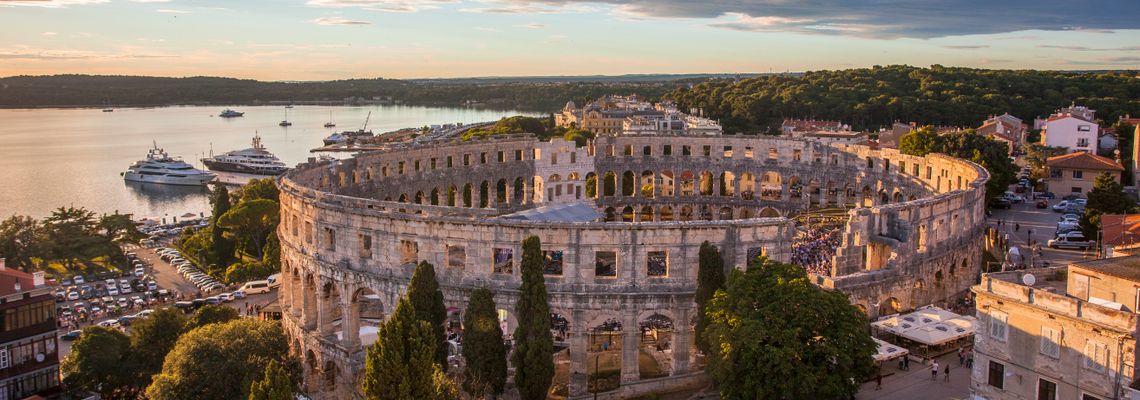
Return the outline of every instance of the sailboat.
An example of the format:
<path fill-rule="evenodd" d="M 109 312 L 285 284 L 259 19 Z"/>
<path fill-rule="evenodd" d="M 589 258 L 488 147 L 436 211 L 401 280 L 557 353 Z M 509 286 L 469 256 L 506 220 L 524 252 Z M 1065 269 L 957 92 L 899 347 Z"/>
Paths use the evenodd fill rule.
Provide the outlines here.
<path fill-rule="evenodd" d="M 112 112 L 115 110 L 109 106 L 109 99 L 108 101 L 105 101 L 105 106 L 102 110 L 102 112 Z"/>
<path fill-rule="evenodd" d="M 286 107 L 285 114 L 285 119 L 281 121 L 278 125 L 283 127 L 287 127 L 292 125 L 292 123 L 288 121 L 288 108 L 290 108 L 291 107 Z"/>
<path fill-rule="evenodd" d="M 330 109 L 330 118 L 329 122 L 325 123 L 324 126 L 324 127 L 328 128 L 335 127 L 336 125 L 332 120 L 332 112 Z"/>

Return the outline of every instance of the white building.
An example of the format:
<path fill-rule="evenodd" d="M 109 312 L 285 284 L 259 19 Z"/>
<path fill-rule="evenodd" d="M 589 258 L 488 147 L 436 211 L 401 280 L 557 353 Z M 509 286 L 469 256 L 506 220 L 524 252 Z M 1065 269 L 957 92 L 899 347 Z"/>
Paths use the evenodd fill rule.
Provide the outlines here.
<path fill-rule="evenodd" d="M 1064 147 L 1073 152 L 1079 151 L 1090 152 L 1096 152 L 1099 125 L 1091 119 L 1085 119 L 1083 115 L 1071 114 L 1055 114 L 1047 120 L 1042 136 L 1042 140 L 1045 145 Z"/>

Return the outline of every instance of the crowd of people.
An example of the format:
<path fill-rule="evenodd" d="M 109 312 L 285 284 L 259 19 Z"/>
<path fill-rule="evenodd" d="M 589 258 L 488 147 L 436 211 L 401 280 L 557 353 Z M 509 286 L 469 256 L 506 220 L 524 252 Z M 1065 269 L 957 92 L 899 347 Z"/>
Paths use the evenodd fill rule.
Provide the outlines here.
<path fill-rule="evenodd" d="M 831 275 L 832 258 L 835 254 L 836 249 L 840 243 L 840 229 L 833 227 L 817 227 L 799 231 L 793 242 L 792 249 L 792 264 L 803 267 L 807 272 L 822 275 Z"/>

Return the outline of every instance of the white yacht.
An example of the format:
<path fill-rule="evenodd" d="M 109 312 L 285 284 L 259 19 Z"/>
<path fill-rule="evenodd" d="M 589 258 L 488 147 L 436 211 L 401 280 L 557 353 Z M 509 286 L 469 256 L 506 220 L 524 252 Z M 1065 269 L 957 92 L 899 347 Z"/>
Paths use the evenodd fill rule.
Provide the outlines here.
<path fill-rule="evenodd" d="M 171 157 L 155 143 L 154 148 L 150 149 L 145 160 L 137 161 L 121 174 L 126 181 L 172 185 L 201 186 L 215 179 L 215 174 L 197 169 L 178 158 Z"/>
<path fill-rule="evenodd" d="M 215 171 L 233 172 L 258 175 L 278 175 L 287 171 L 288 167 L 262 145 L 259 135 L 255 134 L 252 140 L 252 147 L 247 149 L 232 151 L 202 159 L 203 164 L 210 170 Z"/>

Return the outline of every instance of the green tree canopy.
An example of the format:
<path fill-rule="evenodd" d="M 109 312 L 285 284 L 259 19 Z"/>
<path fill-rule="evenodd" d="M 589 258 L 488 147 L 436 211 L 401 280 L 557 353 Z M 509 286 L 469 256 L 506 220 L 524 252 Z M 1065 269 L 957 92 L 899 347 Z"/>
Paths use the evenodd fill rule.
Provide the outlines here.
<path fill-rule="evenodd" d="M 867 332 L 867 321 L 842 292 L 826 290 L 812 284 L 802 268 L 769 260 L 761 256 L 746 271 L 732 270 L 725 289 L 717 292 L 706 312 L 710 323 L 705 335 L 715 351 L 710 354 L 708 372 L 719 384 L 722 397 L 734 399 L 762 399 L 775 398 L 798 399 L 831 399 L 848 398 L 858 390 L 858 382 L 875 371 L 872 359 L 877 347 Z"/>
<path fill-rule="evenodd" d="M 130 349 L 131 357 L 134 361 L 134 372 L 138 374 L 141 382 L 140 389 L 144 388 L 150 384 L 151 377 L 161 371 L 164 360 L 183 332 L 187 325 L 186 318 L 182 311 L 172 308 L 159 308 L 149 316 L 137 319 L 131 324 L 130 341 Z"/>
<path fill-rule="evenodd" d="M 195 311 L 185 324 L 185 328 L 187 331 L 213 324 L 224 323 L 241 318 L 236 309 L 223 304 L 207 304 Z"/>
<path fill-rule="evenodd" d="M 365 397 L 371 400 L 411 400 L 434 399 L 445 397 L 439 390 L 449 387 L 438 379 L 443 375 L 439 366 L 433 361 L 436 348 L 435 336 L 429 323 L 417 319 L 413 306 L 407 298 L 401 298 L 390 318 L 380 325 L 376 342 L 368 348 L 365 361 L 365 371 L 362 384 Z"/>
<path fill-rule="evenodd" d="M 271 360 L 265 369 L 264 376 L 261 381 L 253 381 L 250 390 L 250 394 L 247 400 L 294 400 L 294 386 L 287 370 L 280 365 L 275 361 Z"/>
<path fill-rule="evenodd" d="M 464 372 L 463 390 L 475 398 L 493 398 L 503 393 L 507 375 L 507 353 L 503 338 L 503 333 L 498 321 L 496 307 L 491 291 L 485 288 L 479 288 L 472 291 L 464 317 L 463 324 L 464 336 L 462 354 L 467 363 Z"/>
<path fill-rule="evenodd" d="M 225 272 L 224 277 L 224 281 L 228 283 L 240 283 L 252 280 L 258 280 L 263 279 L 281 270 L 279 267 L 275 267 L 260 261 L 242 261 L 230 265 Z"/>
<path fill-rule="evenodd" d="M 1017 168 L 1008 157 L 1008 146 L 977 134 L 971 130 L 938 135 L 932 126 L 924 126 L 905 135 L 900 140 L 900 152 L 911 155 L 920 156 L 925 156 L 930 153 L 939 153 L 971 161 L 978 164 L 989 172 L 990 176 L 986 186 L 987 190 L 986 195 L 990 198 L 1001 195 L 1014 180 Z"/>
<path fill-rule="evenodd" d="M 5 258 L 8 267 L 17 267 L 29 272 L 36 268 L 35 259 L 48 259 L 52 251 L 52 244 L 49 240 L 44 226 L 36 219 L 28 216 L 14 215 L 0 222 L 0 258 Z"/>
<path fill-rule="evenodd" d="M 249 318 L 208 325 L 190 331 L 181 336 L 165 360 L 161 373 L 153 377 L 153 383 L 146 389 L 146 396 L 153 400 L 171 400 L 194 399 L 202 400 L 247 398 L 253 381 L 262 379 L 264 368 L 271 360 L 283 365 L 289 362 L 287 339 L 279 323 L 274 321 L 264 321 Z"/>
<path fill-rule="evenodd" d="M 240 203 L 249 202 L 260 199 L 271 200 L 275 202 L 279 202 L 280 191 L 276 185 L 274 178 L 263 178 L 259 179 L 251 179 L 248 183 L 241 187 L 241 192 Z"/>
<path fill-rule="evenodd" d="M 693 299 L 697 305 L 697 320 L 695 328 L 696 342 L 698 349 L 707 354 L 711 349 L 708 341 L 704 340 L 703 333 L 707 328 L 709 322 L 706 316 L 706 308 L 716 292 L 724 288 L 725 282 L 724 262 L 717 247 L 706 240 L 700 247 L 698 257 L 698 278 L 697 289 Z"/>
<path fill-rule="evenodd" d="M 447 317 L 447 311 L 443 301 L 443 295 L 438 282 L 433 265 L 425 261 L 421 261 L 416 267 L 408 287 L 407 296 L 413 307 L 417 319 L 428 323 L 432 330 L 436 345 L 433 361 L 446 371 L 448 351 L 444 324 Z"/>
<path fill-rule="evenodd" d="M 933 152 L 937 152 L 941 149 L 940 138 L 933 126 L 923 126 L 904 135 L 899 139 L 899 149 L 902 153 L 921 157 Z"/>
<path fill-rule="evenodd" d="M 1123 192 L 1123 187 L 1112 174 L 1106 172 L 1099 175 L 1095 178 L 1094 187 L 1088 194 L 1086 209 L 1079 222 L 1085 236 L 1089 238 L 1097 238 L 1101 228 L 1101 216 L 1105 214 L 1119 214 L 1136 213 L 1138 209 L 1135 202 Z"/>
<path fill-rule="evenodd" d="M 139 388 L 135 386 L 135 376 L 130 358 L 130 339 L 123 333 L 115 329 L 98 326 L 85 327 L 82 334 L 71 346 L 71 351 L 61 364 L 60 369 L 64 377 L 63 384 L 69 387 L 96 392 L 106 399 L 132 399 L 137 397 Z"/>
<path fill-rule="evenodd" d="M 97 226 L 109 240 L 125 243 L 135 243 L 146 236 L 137 229 L 132 219 L 130 214 L 120 214 L 117 213 L 100 216 Z"/>
<path fill-rule="evenodd" d="M 232 234 L 231 238 L 241 243 L 247 243 L 246 250 L 252 252 L 255 257 L 260 258 L 268 234 L 276 229 L 279 219 L 279 206 L 275 201 L 263 199 L 258 199 L 247 202 L 243 202 L 228 211 L 218 219 L 217 225 L 224 228 Z"/>
<path fill-rule="evenodd" d="M 60 207 L 44 220 L 44 226 L 46 230 L 48 239 L 55 251 L 54 258 L 63 259 L 69 268 L 74 265 L 75 260 L 88 260 L 102 256 L 116 256 L 121 254 L 121 249 L 107 237 L 101 234 L 95 214 L 83 208 L 67 207 Z"/>
<path fill-rule="evenodd" d="M 518 301 L 516 305 L 516 317 L 519 323 L 514 333 L 516 348 L 512 355 L 512 363 L 516 370 L 515 381 L 522 399 L 527 400 L 538 400 L 547 398 L 554 374 L 553 355 L 553 341 L 550 322 L 550 311 L 543 273 L 543 259 L 540 239 L 536 236 L 530 236 L 522 242 L 521 284 Z"/>
<path fill-rule="evenodd" d="M 281 265 L 280 258 L 280 241 L 276 230 L 269 232 L 267 237 L 263 251 L 262 259 L 262 263 L 275 270 L 280 270 Z"/>
<path fill-rule="evenodd" d="M 236 247 L 232 240 L 226 237 L 226 232 L 225 228 L 219 225 L 220 218 L 227 213 L 231 207 L 231 202 L 227 187 L 223 184 L 216 184 L 211 194 L 212 213 L 210 223 L 210 239 L 207 243 L 209 247 L 209 260 L 203 260 L 204 263 L 209 263 L 221 266 L 227 266 L 233 263 L 234 253 Z"/>

